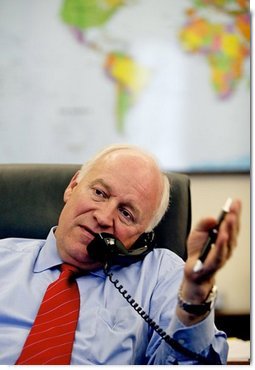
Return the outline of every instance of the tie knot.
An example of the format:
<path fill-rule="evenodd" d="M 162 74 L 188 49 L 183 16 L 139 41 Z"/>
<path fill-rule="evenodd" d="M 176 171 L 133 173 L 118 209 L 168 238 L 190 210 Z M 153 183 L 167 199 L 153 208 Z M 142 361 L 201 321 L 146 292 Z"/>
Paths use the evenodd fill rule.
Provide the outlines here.
<path fill-rule="evenodd" d="M 79 272 L 79 268 L 75 266 L 65 263 L 63 263 L 60 268 L 61 268 L 61 271 L 63 271 L 61 272 L 68 271 L 73 274 L 77 274 Z"/>

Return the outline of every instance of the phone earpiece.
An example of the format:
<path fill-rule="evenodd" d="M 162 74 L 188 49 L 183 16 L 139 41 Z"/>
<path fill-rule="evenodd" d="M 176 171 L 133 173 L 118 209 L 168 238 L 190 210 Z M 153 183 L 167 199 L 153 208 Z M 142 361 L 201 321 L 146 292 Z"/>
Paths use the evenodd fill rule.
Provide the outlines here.
<path fill-rule="evenodd" d="M 153 231 L 150 232 L 142 234 L 133 245 L 131 249 L 130 250 L 129 249 L 130 253 L 134 252 L 138 249 L 146 248 L 147 250 L 149 247 L 150 251 L 153 249 L 152 244 L 154 239 L 154 235 L 155 235 Z"/>
<path fill-rule="evenodd" d="M 154 232 L 142 234 L 134 244 L 131 249 L 126 249 L 122 242 L 114 237 L 112 234 L 104 233 L 97 234 L 91 243 L 88 245 L 87 250 L 89 255 L 92 259 L 108 265 L 121 265 L 126 266 L 133 263 L 138 261 L 145 257 L 153 248 Z"/>

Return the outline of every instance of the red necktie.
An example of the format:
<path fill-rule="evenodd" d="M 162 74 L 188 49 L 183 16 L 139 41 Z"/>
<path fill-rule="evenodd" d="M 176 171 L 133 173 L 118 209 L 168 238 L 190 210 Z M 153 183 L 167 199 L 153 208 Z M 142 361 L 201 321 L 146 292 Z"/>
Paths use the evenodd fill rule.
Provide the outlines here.
<path fill-rule="evenodd" d="M 58 279 L 49 285 L 47 289 L 40 307 L 33 325 L 24 345 L 23 349 L 16 363 L 18 365 L 44 365 L 42 364 L 55 365 L 70 364 L 72 349 L 79 313 L 80 301 L 80 297 L 77 283 L 74 277 L 75 272 L 79 269 L 64 263 L 61 267 L 61 273 Z"/>

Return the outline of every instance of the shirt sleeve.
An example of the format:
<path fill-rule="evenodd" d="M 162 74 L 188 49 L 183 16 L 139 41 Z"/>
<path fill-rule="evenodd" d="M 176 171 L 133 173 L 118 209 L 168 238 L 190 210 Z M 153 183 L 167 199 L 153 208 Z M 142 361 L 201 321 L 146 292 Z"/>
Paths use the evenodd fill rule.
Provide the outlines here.
<path fill-rule="evenodd" d="M 147 351 L 148 364 L 162 365 L 173 364 L 203 364 L 203 359 L 212 364 L 225 364 L 227 360 L 228 346 L 225 333 L 216 328 L 214 322 L 214 310 L 212 310 L 206 318 L 197 324 L 190 326 L 185 326 L 178 318 L 176 314 L 177 294 L 183 274 L 183 261 L 180 262 L 177 257 L 165 252 L 160 262 L 160 267 L 158 271 L 157 281 L 151 301 L 151 309 L 150 313 L 160 327 L 172 338 L 176 341 L 178 347 L 183 347 L 196 354 L 203 356 L 200 358 L 191 354 L 186 354 L 170 345 L 157 334 L 151 330 L 151 339 Z"/>
<path fill-rule="evenodd" d="M 201 358 L 196 358 L 191 355 L 187 355 L 178 350 L 176 350 L 163 340 L 161 340 L 159 346 L 150 360 L 150 364 L 187 364 L 185 365 L 194 364 L 226 364 L 228 351 L 228 346 L 225 333 L 216 329 L 214 322 L 214 311 L 212 311 L 204 320 L 197 324 L 192 326 L 186 327 L 180 322 L 176 315 L 173 318 L 167 332 L 178 344 L 192 352 L 201 356 Z"/>

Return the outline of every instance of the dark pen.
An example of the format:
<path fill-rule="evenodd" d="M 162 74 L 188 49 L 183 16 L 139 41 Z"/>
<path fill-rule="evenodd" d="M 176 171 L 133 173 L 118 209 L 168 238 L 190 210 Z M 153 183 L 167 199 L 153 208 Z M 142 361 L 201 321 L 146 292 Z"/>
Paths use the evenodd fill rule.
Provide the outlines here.
<path fill-rule="evenodd" d="M 232 201 L 232 199 L 228 198 L 221 212 L 216 225 L 209 231 L 209 235 L 203 247 L 200 255 L 193 269 L 194 272 L 197 272 L 201 270 L 203 266 L 203 263 L 205 260 L 217 238 L 219 228 L 227 213 L 229 212 Z"/>

